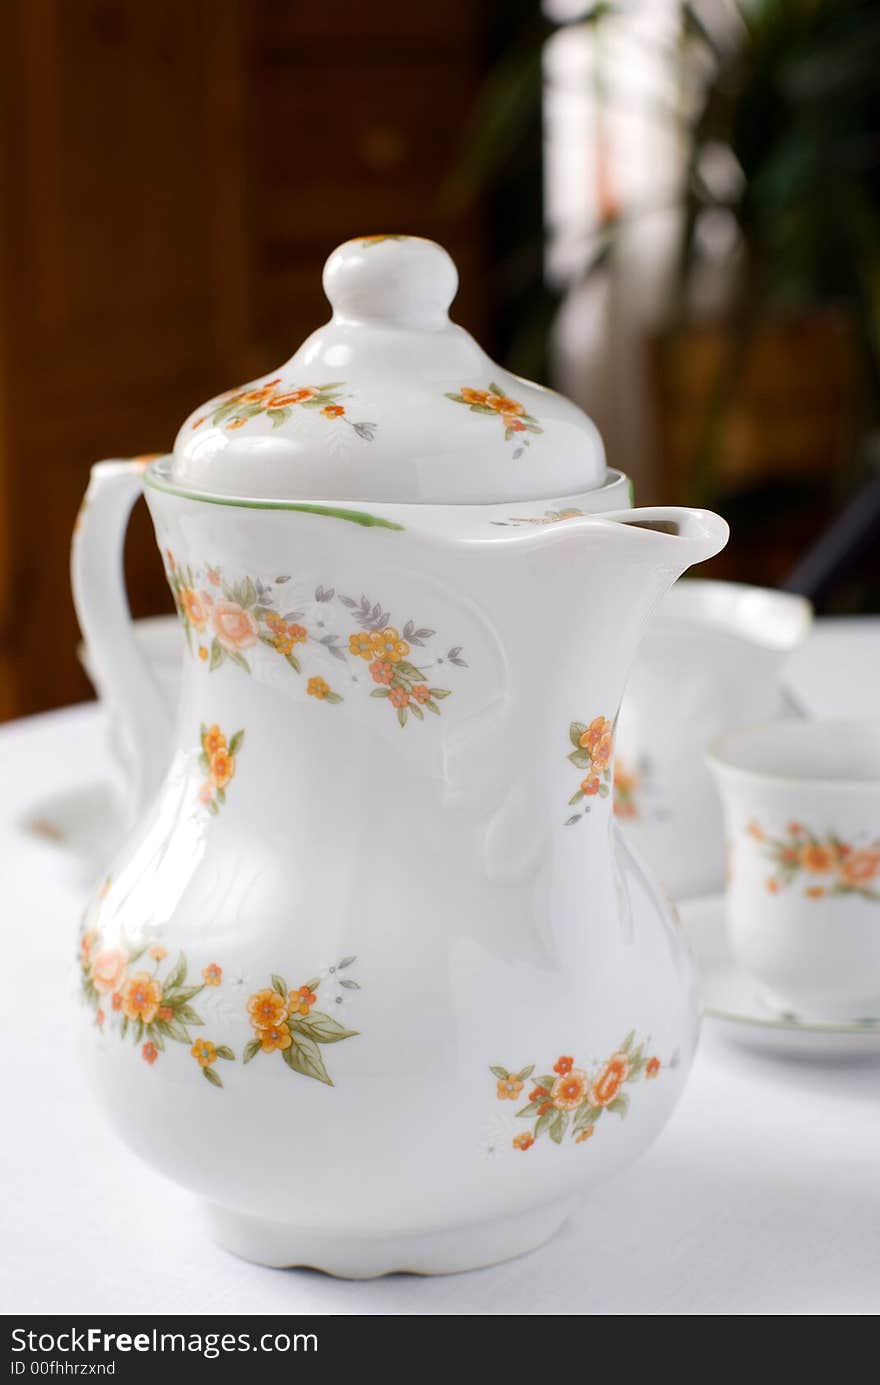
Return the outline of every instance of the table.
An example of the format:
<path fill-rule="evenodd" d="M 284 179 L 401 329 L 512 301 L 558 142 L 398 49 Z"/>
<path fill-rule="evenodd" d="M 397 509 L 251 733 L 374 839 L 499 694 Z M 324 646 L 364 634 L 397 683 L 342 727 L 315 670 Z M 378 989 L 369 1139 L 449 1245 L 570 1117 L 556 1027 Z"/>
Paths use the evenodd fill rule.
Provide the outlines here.
<path fill-rule="evenodd" d="M 7 1095 L 0 1181 L 0 1309 L 9 1313 L 178 1313 L 755 1315 L 874 1314 L 880 1306 L 880 1064 L 805 1064 L 750 1053 L 723 1042 L 706 1022 L 691 1082 L 669 1125 L 645 1157 L 593 1197 L 552 1242 L 530 1256 L 489 1270 L 434 1280 L 401 1275 L 365 1283 L 336 1281 L 311 1271 L 274 1271 L 236 1261 L 207 1241 L 194 1200 L 147 1169 L 116 1140 L 90 1100 L 69 1039 L 76 1021 L 72 962 L 78 917 L 99 868 L 106 823 L 104 725 L 99 708 L 87 704 L 0 727 L 0 877 L 3 881 L 2 954 L 6 993 L 0 1012 L 0 1040 Z M 880 621 L 823 621 L 789 667 L 794 692 L 814 715 L 876 713 L 880 671 Z"/>

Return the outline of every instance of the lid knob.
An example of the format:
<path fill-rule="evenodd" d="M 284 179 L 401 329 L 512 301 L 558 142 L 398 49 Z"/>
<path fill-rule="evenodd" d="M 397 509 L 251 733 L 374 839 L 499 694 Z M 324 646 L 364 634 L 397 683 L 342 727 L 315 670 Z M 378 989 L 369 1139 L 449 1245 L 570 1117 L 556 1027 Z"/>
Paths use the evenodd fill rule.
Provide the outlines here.
<path fill-rule="evenodd" d="M 324 291 L 333 308 L 334 320 L 341 322 L 377 321 L 424 330 L 438 330 L 448 325 L 448 310 L 458 289 L 458 276 L 453 260 L 440 245 L 427 239 L 401 235 L 366 236 L 347 242 L 335 249 L 326 262 L 323 273 Z"/>

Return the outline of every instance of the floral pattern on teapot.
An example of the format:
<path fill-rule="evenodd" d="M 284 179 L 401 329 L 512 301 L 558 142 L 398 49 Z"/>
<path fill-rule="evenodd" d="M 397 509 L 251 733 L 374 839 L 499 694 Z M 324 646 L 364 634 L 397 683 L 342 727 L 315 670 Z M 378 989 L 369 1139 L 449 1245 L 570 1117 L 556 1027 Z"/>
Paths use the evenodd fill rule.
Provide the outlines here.
<path fill-rule="evenodd" d="M 165 550 L 166 573 L 191 652 L 213 672 L 229 660 L 250 675 L 252 655 L 261 645 L 281 656 L 294 672 L 301 675 L 306 651 L 311 649 L 352 668 L 352 659 L 366 661 L 372 685 L 369 696 L 386 702 L 402 728 L 411 717 L 423 722 L 426 712 L 440 716 L 440 704 L 453 690 L 439 685 L 433 674 L 440 664 L 467 669 L 461 646 L 455 644 L 442 653 L 429 651 L 437 632 L 410 619 L 398 627 L 382 603 L 364 595 L 358 599 L 319 584 L 310 603 L 314 620 L 298 609 L 281 613 L 279 591 L 291 577 L 227 579 L 217 566 L 180 564 L 170 549 Z M 337 706 L 344 697 L 322 674 L 309 676 L 305 692 L 317 701 Z M 328 631 L 329 615 L 338 612 L 340 631 Z M 425 656 L 413 652 L 424 648 Z"/>
<path fill-rule="evenodd" d="M 363 441 L 373 442 L 378 425 L 374 422 L 353 421 L 348 417 L 346 407 L 338 401 L 347 397 L 343 392 L 346 382 L 333 382 L 322 385 L 293 386 L 282 383 L 281 376 L 262 384 L 248 385 L 221 395 L 208 406 L 207 411 L 192 422 L 192 429 L 198 429 L 206 422 L 232 431 L 243 427 L 254 417 L 266 416 L 271 422 L 273 429 L 281 427 L 290 417 L 295 408 L 317 410 L 326 421 L 345 424 Z"/>
<path fill-rule="evenodd" d="M 236 771 L 236 758 L 244 740 L 244 730 L 238 731 L 228 740 L 217 724 L 209 726 L 203 723 L 200 728 L 200 745 L 199 766 L 205 776 L 198 795 L 199 801 L 215 816 L 226 802 L 226 790 Z"/>
<path fill-rule="evenodd" d="M 773 863 L 774 871 L 766 880 L 767 891 L 774 894 L 794 886 L 802 886 L 804 897 L 815 900 L 830 896 L 857 895 L 872 901 L 880 901 L 880 839 L 860 846 L 846 842 L 833 832 L 818 834 L 796 821 L 789 823 L 784 835 L 777 837 L 768 834 L 758 822 L 750 821 L 746 829 L 748 836 L 763 847 L 766 856 Z"/>
<path fill-rule="evenodd" d="M 465 405 L 474 413 L 499 418 L 503 424 L 505 441 L 518 441 L 512 456 L 517 460 L 531 443 L 527 434 L 542 434 L 543 430 L 539 425 L 537 419 L 525 412 L 525 406 L 520 402 L 506 395 L 496 383 L 490 383 L 487 390 L 463 387 L 456 393 L 447 391 L 446 398 L 454 402 Z"/>
<path fill-rule="evenodd" d="M 622 1088 L 644 1077 L 655 1079 L 661 1070 L 660 1058 L 646 1055 L 644 1042 L 636 1043 L 633 1029 L 616 1051 L 590 1074 L 585 1069 L 576 1067 L 574 1057 L 563 1055 L 558 1058 L 551 1073 L 535 1079 L 526 1104 L 515 1115 L 530 1122 L 528 1127 L 513 1138 L 513 1147 L 521 1151 L 528 1150 L 545 1132 L 557 1146 L 569 1135 L 577 1144 L 592 1139 L 599 1120 L 607 1110 L 623 1118 L 629 1109 L 629 1096 Z M 497 1100 L 518 1100 L 536 1065 L 532 1064 L 513 1073 L 500 1066 L 493 1066 L 489 1069 L 496 1080 Z"/>
<path fill-rule="evenodd" d="M 606 716 L 598 715 L 589 724 L 573 721 L 569 728 L 569 739 L 573 749 L 566 758 L 578 769 L 586 773 L 575 792 L 569 800 L 569 806 L 577 805 L 587 798 L 598 797 L 607 798 L 611 790 L 611 768 L 614 746 L 614 724 Z M 580 820 L 584 813 L 577 813 L 566 819 L 566 825 L 571 825 Z"/>
<path fill-rule="evenodd" d="M 96 1025 L 103 1032 L 115 1032 L 122 1040 L 130 1036 L 147 1064 L 153 1067 L 169 1041 L 187 1045 L 205 1079 L 216 1087 L 224 1086 L 215 1066 L 217 1060 L 234 1061 L 235 1054 L 229 1046 L 193 1036 L 190 1029 L 206 1024 L 191 1002 L 207 988 L 222 984 L 222 967 L 212 962 L 203 969 L 201 983 L 190 984 L 187 959 L 181 952 L 173 966 L 168 963 L 168 950 L 158 942 L 137 948 L 102 945 L 100 931 L 88 926 L 81 931 L 79 960 L 81 993 L 86 1004 L 94 1011 Z"/>
<path fill-rule="evenodd" d="M 244 1047 L 243 1062 L 248 1063 L 259 1054 L 279 1053 L 282 1060 L 292 1071 L 330 1086 L 334 1085 L 327 1071 L 320 1047 L 357 1036 L 358 1031 L 347 1029 L 327 1013 L 313 1008 L 317 1001 L 320 978 L 314 978 L 300 986 L 290 990 L 282 977 L 273 974 L 270 985 L 252 994 L 247 1003 L 247 1009 L 254 1036 Z M 334 969 L 336 973 L 349 967 L 357 959 L 352 956 L 341 959 Z M 349 978 L 344 978 L 340 984 L 358 986 Z"/>

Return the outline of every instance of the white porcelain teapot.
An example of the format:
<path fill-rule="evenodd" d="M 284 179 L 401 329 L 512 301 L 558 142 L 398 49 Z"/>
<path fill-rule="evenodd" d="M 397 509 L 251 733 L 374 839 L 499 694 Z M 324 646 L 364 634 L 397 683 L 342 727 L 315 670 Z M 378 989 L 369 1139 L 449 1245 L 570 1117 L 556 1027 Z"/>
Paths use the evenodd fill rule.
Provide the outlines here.
<path fill-rule="evenodd" d="M 452 261 L 435 243 L 391 235 L 349 242 L 331 255 L 323 276 L 334 317 L 274 374 L 209 402 L 183 424 L 172 455 L 149 463 L 107 462 L 95 467 L 72 551 L 74 592 L 97 683 L 122 710 L 139 766 L 141 817 L 84 917 L 79 958 L 86 1058 L 101 1102 L 131 1148 L 204 1201 L 216 1239 L 238 1254 L 274 1266 L 305 1264 L 343 1275 L 470 1269 L 524 1251 L 547 1238 L 594 1183 L 618 1171 L 655 1137 L 682 1091 L 698 1026 L 692 967 L 662 894 L 617 838 L 612 816 L 613 730 L 627 672 L 651 607 L 681 572 L 724 546 L 727 525 L 706 511 L 627 509 L 627 479 L 607 471 L 595 428 L 568 400 L 502 372 L 446 314 L 458 281 Z M 126 518 L 143 485 L 181 620 L 185 669 L 166 770 L 167 711 L 132 636 L 119 563 Z"/>

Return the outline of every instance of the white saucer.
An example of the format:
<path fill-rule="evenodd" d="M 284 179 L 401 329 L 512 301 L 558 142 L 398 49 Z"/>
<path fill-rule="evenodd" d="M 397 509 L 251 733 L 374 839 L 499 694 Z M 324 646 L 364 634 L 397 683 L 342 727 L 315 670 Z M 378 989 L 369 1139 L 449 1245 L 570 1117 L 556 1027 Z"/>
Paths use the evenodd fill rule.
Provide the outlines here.
<path fill-rule="evenodd" d="M 880 1057 L 880 1020 L 845 1024 L 806 1022 L 772 1010 L 762 1001 L 752 980 L 739 968 L 729 952 L 724 925 L 724 898 L 720 895 L 679 902 L 678 907 L 681 923 L 696 956 L 702 980 L 703 1013 L 717 1031 L 747 1046 L 790 1056 L 810 1058 L 849 1058 Z"/>

